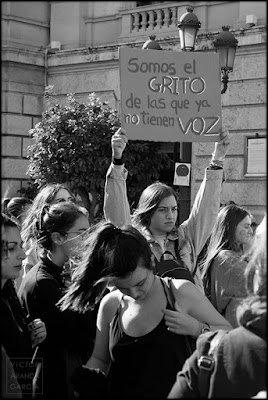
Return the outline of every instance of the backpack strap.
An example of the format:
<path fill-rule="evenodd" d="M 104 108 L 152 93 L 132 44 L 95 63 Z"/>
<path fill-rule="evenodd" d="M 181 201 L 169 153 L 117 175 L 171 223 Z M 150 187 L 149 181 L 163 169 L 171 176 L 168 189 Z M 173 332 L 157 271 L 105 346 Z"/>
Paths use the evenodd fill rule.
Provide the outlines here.
<path fill-rule="evenodd" d="M 212 336 L 210 332 L 211 337 L 207 341 L 207 345 L 201 349 L 201 355 L 199 356 L 200 352 L 199 343 L 197 343 L 198 357 L 197 363 L 199 368 L 198 380 L 200 397 L 203 398 L 208 398 L 210 386 L 210 379 L 215 367 L 215 353 L 220 344 L 223 337 L 227 332 L 223 331 L 224 330 L 220 330 L 213 335 Z"/>
<path fill-rule="evenodd" d="M 165 293 L 168 301 L 172 308 L 175 309 L 175 301 L 176 301 L 174 293 L 172 289 L 172 279 L 171 277 L 167 277 L 163 278 L 160 277 L 161 281 L 162 281 Z"/>
<path fill-rule="evenodd" d="M 185 264 L 181 258 L 179 250 L 179 242 L 178 237 L 176 240 L 175 238 L 174 245 L 174 249 L 176 257 L 176 258 L 180 264 L 185 265 Z"/>
<path fill-rule="evenodd" d="M 187 270 L 189 271 L 192 276 L 194 278 L 195 275 L 197 270 L 198 264 L 197 262 L 194 268 L 193 272 L 190 272 L 190 271 L 181 258 L 178 246 L 179 246 L 179 240 L 177 239 L 176 238 L 174 246 L 175 248 L 175 252 L 177 260 L 183 265 L 184 265 Z M 193 283 L 195 283 L 194 279 L 193 279 Z"/>
<path fill-rule="evenodd" d="M 173 310 L 175 310 L 175 304 L 176 300 L 172 287 L 173 286 L 172 279 L 171 277 L 167 277 L 161 278 L 160 276 L 161 281 L 162 281 L 165 293 L 168 301 L 171 306 L 172 306 Z M 190 335 L 183 335 L 185 339 L 185 343 L 187 350 L 188 354 L 188 358 L 195 351 L 196 347 L 196 339 L 191 337 Z"/>

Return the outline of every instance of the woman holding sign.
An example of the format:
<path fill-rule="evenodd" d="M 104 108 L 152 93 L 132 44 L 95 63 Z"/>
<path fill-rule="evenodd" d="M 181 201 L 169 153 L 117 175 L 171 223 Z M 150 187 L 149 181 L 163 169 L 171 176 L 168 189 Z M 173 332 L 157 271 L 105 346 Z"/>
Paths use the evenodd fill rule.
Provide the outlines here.
<path fill-rule="evenodd" d="M 122 160 L 122 155 L 127 143 L 127 138 L 124 129 L 120 128 L 113 136 L 111 141 L 112 149 L 112 163 L 107 172 L 105 189 L 104 212 L 106 220 L 119 227 L 130 224 L 136 227 L 146 238 L 150 245 L 156 266 L 156 274 L 163 276 L 170 276 L 174 278 L 185 278 L 191 280 L 204 292 L 200 271 L 196 268 L 198 256 L 210 235 L 218 214 L 220 203 L 220 196 L 223 177 L 223 162 L 230 145 L 229 132 L 224 129 L 220 131 L 220 141 L 215 146 L 211 161 L 205 171 L 205 176 L 196 196 L 189 218 L 180 225 L 177 225 L 178 205 L 175 191 L 170 187 L 162 183 L 156 182 L 146 188 L 142 193 L 137 208 L 131 217 L 127 195 L 126 186 L 127 171 Z M 180 267 L 186 267 L 182 273 Z"/>

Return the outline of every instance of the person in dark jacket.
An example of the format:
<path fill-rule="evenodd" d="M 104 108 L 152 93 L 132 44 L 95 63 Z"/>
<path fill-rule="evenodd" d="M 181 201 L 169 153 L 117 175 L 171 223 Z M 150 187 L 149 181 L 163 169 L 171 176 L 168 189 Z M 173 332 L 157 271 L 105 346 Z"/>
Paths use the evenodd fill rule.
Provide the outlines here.
<path fill-rule="evenodd" d="M 76 259 L 83 246 L 83 240 L 89 228 L 88 214 L 85 208 L 79 206 L 70 201 L 66 201 L 51 205 L 44 206 L 40 221 L 36 221 L 37 227 L 35 227 L 39 246 L 43 249 L 40 261 L 24 276 L 18 294 L 27 313 L 33 318 L 38 314 L 45 321 L 47 329 L 47 339 L 40 347 L 39 356 L 43 358 L 43 397 L 48 398 L 72 398 L 73 390 L 71 386 L 71 377 L 73 369 L 85 360 L 80 359 L 81 353 L 86 359 L 93 349 L 93 339 L 91 332 L 95 332 L 95 321 L 90 314 L 84 315 L 68 312 L 62 313 L 56 305 L 66 289 L 68 285 L 64 278 L 64 266 L 67 261 Z M 94 322 L 94 328 L 90 325 Z"/>
<path fill-rule="evenodd" d="M 36 373 L 37 365 L 32 358 L 37 347 L 46 337 L 46 328 L 44 322 L 40 321 L 40 316 L 36 315 L 34 319 L 29 319 L 23 310 L 19 301 L 15 288 L 14 281 L 19 275 L 22 266 L 22 262 L 25 257 L 25 253 L 21 247 L 22 243 L 20 233 L 19 225 L 9 217 L 2 213 L 1 218 L 2 237 L 1 244 L 1 259 L 2 263 L 1 274 L 1 300 L 0 304 L 1 310 L 1 341 L 3 354 L 6 354 L 7 358 L 12 365 L 15 375 L 13 378 L 9 374 L 10 369 L 4 371 L 7 375 L 7 379 L 5 385 L 2 389 L 3 398 L 21 393 L 24 398 L 31 398 L 33 394 L 33 379 Z"/>
<path fill-rule="evenodd" d="M 249 398 L 256 396 L 259 392 L 266 391 L 266 314 L 267 310 L 266 291 L 266 270 L 267 266 L 266 249 L 266 216 L 256 231 L 255 241 L 252 248 L 246 256 L 248 260 L 245 272 L 246 284 L 248 295 L 237 308 L 238 327 L 223 335 L 214 354 L 215 366 L 211 373 L 211 377 L 206 389 L 207 398 Z M 203 372 L 198 361 L 200 356 L 216 334 L 216 332 L 201 335 L 197 342 L 197 349 L 185 363 L 183 369 L 177 374 L 177 378 L 168 396 L 169 399 L 188 398 L 199 398 L 204 391 L 202 376 Z"/>

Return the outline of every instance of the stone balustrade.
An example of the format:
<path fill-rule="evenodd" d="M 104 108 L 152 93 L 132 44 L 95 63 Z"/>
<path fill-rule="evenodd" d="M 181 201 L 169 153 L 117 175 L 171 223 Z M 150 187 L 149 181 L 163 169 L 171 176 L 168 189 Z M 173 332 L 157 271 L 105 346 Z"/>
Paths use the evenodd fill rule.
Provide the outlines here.
<path fill-rule="evenodd" d="M 159 33 L 171 34 L 171 36 L 178 35 L 177 21 L 178 19 L 178 6 L 172 2 L 171 3 L 157 4 L 145 6 L 137 7 L 135 9 L 127 10 L 119 10 L 122 17 L 122 27 L 121 38 L 140 37 L 146 35 L 147 37 L 152 34 L 161 34 Z"/>
<path fill-rule="evenodd" d="M 131 27 L 131 32 L 140 32 L 159 30 L 163 28 L 165 29 L 170 28 L 177 28 L 177 7 L 173 6 L 174 7 L 162 7 L 161 8 L 142 10 L 144 11 L 136 11 L 131 13 L 132 22 Z"/>

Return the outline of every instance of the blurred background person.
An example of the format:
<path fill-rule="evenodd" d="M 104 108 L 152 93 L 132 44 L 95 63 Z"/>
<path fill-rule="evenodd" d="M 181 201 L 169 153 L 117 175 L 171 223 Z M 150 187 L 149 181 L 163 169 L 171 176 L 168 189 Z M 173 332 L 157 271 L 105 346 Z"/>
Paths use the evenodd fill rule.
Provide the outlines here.
<path fill-rule="evenodd" d="M 237 327 L 236 310 L 240 300 L 246 296 L 244 276 L 244 272 L 246 264 L 245 260 L 241 258 L 245 252 L 246 247 L 251 243 L 252 237 L 252 230 L 251 226 L 252 220 L 252 216 L 249 211 L 239 206 L 231 204 L 220 209 L 216 222 L 212 231 L 206 254 L 202 267 L 202 277 L 206 296 L 207 296 L 217 310 L 230 322 L 233 327 Z"/>
<path fill-rule="evenodd" d="M 2 200 L 2 210 L 4 214 L 10 216 L 8 217 L 14 218 L 18 223 L 20 228 L 21 228 L 23 220 L 24 220 L 26 216 L 30 206 L 31 206 L 32 202 L 31 200 L 25 197 L 13 197 L 11 198 L 7 197 Z M 15 283 L 16 291 L 19 288 L 24 272 L 23 273 L 24 268 L 22 268 L 20 272 L 19 277 L 14 281 Z"/>
<path fill-rule="evenodd" d="M 242 300 L 237 309 L 238 327 L 223 335 L 214 354 L 215 363 L 214 367 L 206 378 L 201 379 L 201 373 L 198 361 L 203 349 L 209 349 L 212 337 L 216 333 L 206 333 L 197 340 L 197 349 L 185 363 L 182 371 L 178 372 L 176 381 L 168 395 L 169 399 L 188 398 L 255 398 L 267 398 L 266 371 L 266 346 L 267 334 L 266 330 L 267 298 L 267 229 L 266 215 L 258 227 L 253 244 L 250 250 L 244 257 L 246 264 L 244 272 L 247 297 Z"/>
<path fill-rule="evenodd" d="M 37 240 L 38 230 L 38 223 L 41 219 L 42 211 L 43 213 L 44 206 L 61 202 L 67 201 L 71 201 L 75 203 L 75 198 L 74 196 L 66 185 L 57 183 L 49 183 L 40 189 L 40 190 L 34 199 L 29 209 L 28 210 L 27 215 L 23 222 L 22 227 L 22 232 L 21 232 L 23 243 L 24 249 L 26 253 L 26 258 L 24 262 L 24 266 L 23 277 L 40 259 L 40 251 Z"/>
<path fill-rule="evenodd" d="M 2 200 L 2 211 L 7 215 L 11 217 L 15 217 L 21 227 L 23 221 L 25 218 L 30 207 L 33 201 L 25 197 L 13 197 L 11 198 L 6 198 Z"/>
<path fill-rule="evenodd" d="M 3 348 L 11 362 L 17 378 L 23 397 L 30 398 L 33 392 L 33 376 L 36 371 L 35 369 L 36 365 L 30 365 L 36 346 L 37 346 L 46 339 L 46 328 L 44 322 L 40 321 L 40 316 L 36 315 L 34 319 L 29 319 L 27 315 L 22 308 L 15 289 L 14 281 L 19 275 L 25 255 L 22 245 L 19 226 L 14 220 L 2 213 L 1 218 L 1 229 L 4 234 L 2 241 L 2 250 L 1 287 L 1 336 Z M 7 390 L 12 390 L 12 388 L 7 388 Z"/>

